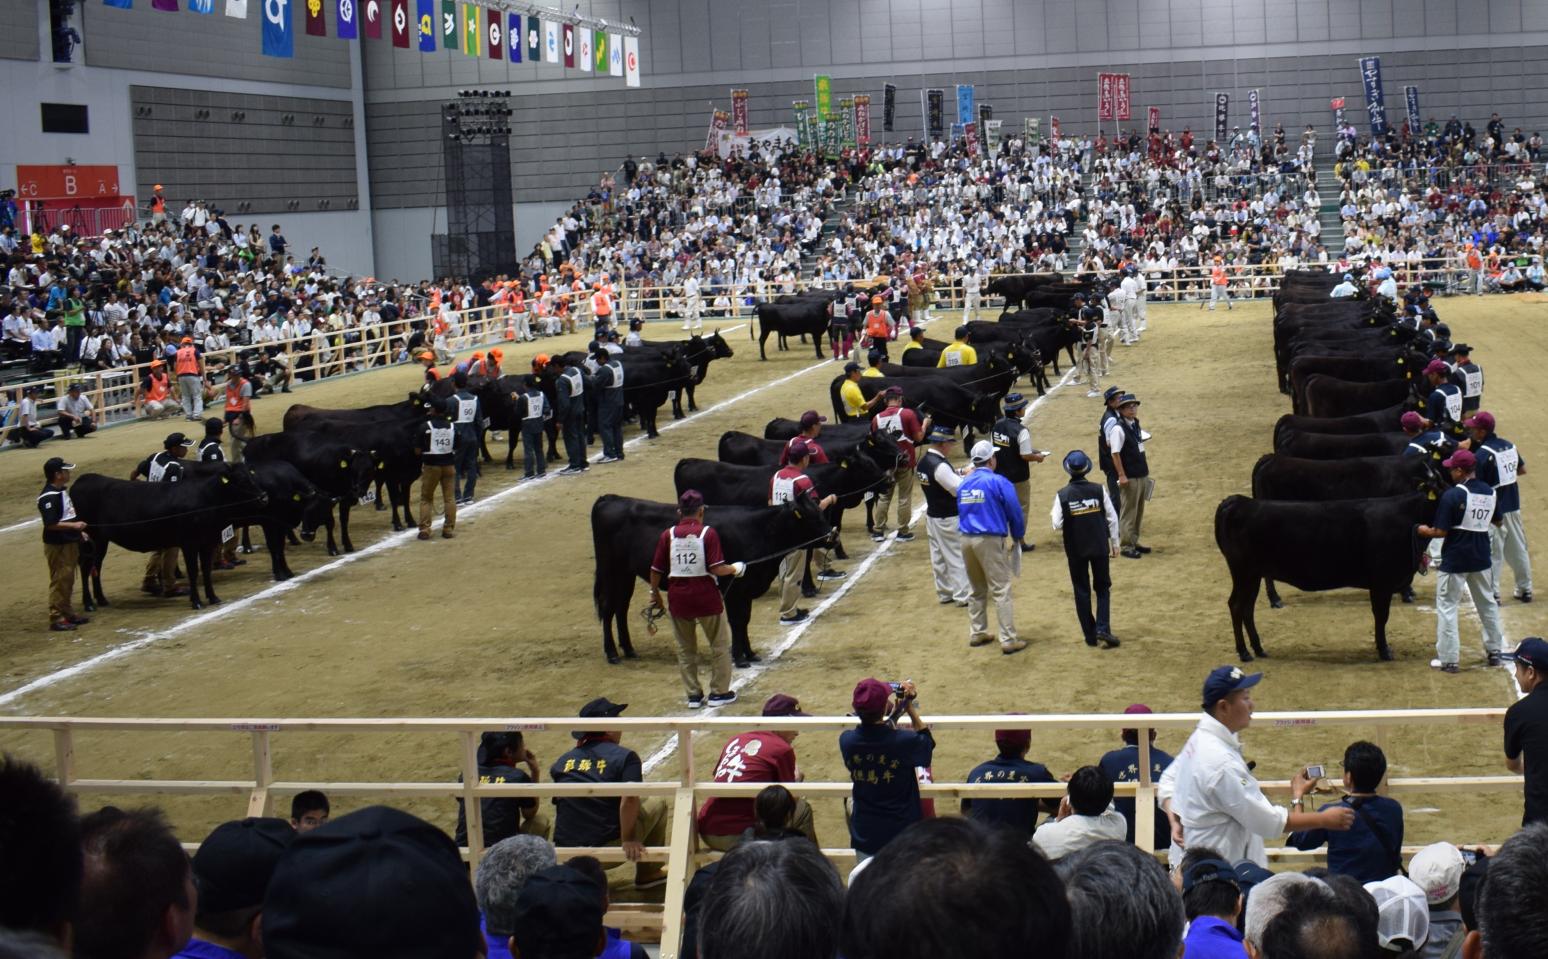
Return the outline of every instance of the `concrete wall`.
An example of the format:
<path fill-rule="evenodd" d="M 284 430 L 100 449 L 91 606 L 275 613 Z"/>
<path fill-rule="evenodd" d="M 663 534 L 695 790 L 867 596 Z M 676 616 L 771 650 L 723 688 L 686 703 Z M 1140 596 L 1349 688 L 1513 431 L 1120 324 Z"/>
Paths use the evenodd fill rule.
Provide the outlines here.
<path fill-rule="evenodd" d="M 372 212 L 376 276 L 385 279 L 415 280 L 430 277 L 432 272 L 431 233 L 446 231 L 447 217 L 444 206 L 383 209 Z M 525 255 L 570 206 L 568 202 L 514 203 L 516 249 L 519 255 Z"/>

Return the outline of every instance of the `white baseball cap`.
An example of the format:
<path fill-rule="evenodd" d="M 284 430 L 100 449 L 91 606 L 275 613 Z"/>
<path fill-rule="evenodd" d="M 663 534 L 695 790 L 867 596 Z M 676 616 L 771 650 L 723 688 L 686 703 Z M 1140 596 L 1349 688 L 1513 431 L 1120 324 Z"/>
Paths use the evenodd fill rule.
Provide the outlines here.
<path fill-rule="evenodd" d="M 1447 902 L 1459 893 L 1461 878 L 1465 870 L 1465 863 L 1458 847 L 1446 842 L 1438 842 L 1423 848 L 1414 854 L 1410 862 L 1409 878 L 1423 890 L 1429 904 L 1436 905 Z"/>
<path fill-rule="evenodd" d="M 984 465 L 995 456 L 995 449 L 992 443 L 987 440 L 980 440 L 972 447 L 971 454 L 972 461 L 976 465 Z"/>
<path fill-rule="evenodd" d="M 1419 948 L 1427 940 L 1429 928 L 1429 913 L 1424 890 L 1407 877 L 1396 875 L 1384 880 L 1365 884 L 1364 889 L 1375 901 L 1378 907 L 1378 943 L 1385 952 L 1401 953 Z"/>

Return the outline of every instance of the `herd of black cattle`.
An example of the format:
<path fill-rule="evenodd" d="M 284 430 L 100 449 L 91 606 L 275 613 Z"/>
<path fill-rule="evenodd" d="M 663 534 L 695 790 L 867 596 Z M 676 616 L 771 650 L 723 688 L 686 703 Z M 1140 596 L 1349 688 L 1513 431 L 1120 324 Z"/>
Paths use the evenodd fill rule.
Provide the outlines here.
<path fill-rule="evenodd" d="M 1274 352 L 1280 388 L 1291 395 L 1294 412 L 1281 417 L 1273 429 L 1273 453 L 1263 456 L 1253 468 L 1251 497 L 1234 495 L 1221 502 L 1215 515 L 1215 537 L 1232 577 L 1229 606 L 1237 652 L 1243 662 L 1265 655 L 1253 616 L 1261 582 L 1274 607 L 1282 605 L 1273 583 L 1280 580 L 1308 592 L 1352 587 L 1368 591 L 1379 657 L 1393 659 L 1385 632 L 1394 595 L 1411 602 L 1413 576 L 1421 570 L 1426 541 L 1418 538 L 1416 527 L 1432 521 L 1439 495 L 1451 483 L 1441 464 L 1455 439 L 1442 435 L 1421 455 L 1403 455 L 1416 440 L 1400 429 L 1400 417 L 1408 410 L 1423 412 L 1429 388 L 1421 372 L 1436 350 L 1450 347 L 1413 319 L 1400 319 L 1394 306 L 1377 298 L 1330 300 L 1337 275 L 1310 271 L 1289 274 L 1274 299 Z"/>
<path fill-rule="evenodd" d="M 1230 496 L 1216 510 L 1215 534 L 1233 578 L 1229 604 L 1239 656 L 1265 655 L 1252 614 L 1263 582 L 1277 605 L 1276 580 L 1310 591 L 1350 587 L 1369 590 L 1378 653 L 1390 659 L 1385 630 L 1393 595 L 1408 597 L 1424 549 L 1413 528 L 1431 518 L 1445 479 L 1437 465 L 1442 454 L 1406 458 L 1400 415 L 1423 405 L 1422 371 L 1431 345 L 1380 300 L 1329 300 L 1334 276 L 1308 271 L 1290 274 L 1275 297 L 1274 348 L 1280 386 L 1293 397 L 1293 410 L 1274 426 L 1274 453 L 1260 459 L 1252 474 L 1252 497 Z M 421 474 L 419 438 L 426 410 L 423 391 L 394 404 L 342 410 L 293 405 L 284 414 L 282 431 L 257 437 L 247 446 L 243 463 L 190 464 L 184 483 L 141 483 L 88 474 L 75 481 L 70 494 L 91 538 L 81 554 L 84 609 L 106 605 L 99 574 L 110 542 L 138 553 L 177 547 L 191 576 L 202 575 L 203 593 L 190 589 L 192 607 L 218 602 L 211 580 L 215 552 L 235 534 L 249 551 L 248 526 L 261 527 L 276 581 L 291 577 L 285 548 L 324 530 L 329 556 L 354 549 L 349 530 L 351 507 L 371 503 L 390 514 L 395 531 L 414 526 L 409 491 Z M 889 484 L 901 452 L 894 441 L 846 415 L 836 375 L 829 386 L 836 420 L 821 435 L 830 463 L 809 469 L 819 498 L 835 493 L 837 504 L 824 512 L 812 501 L 766 506 L 782 447 L 800 428 L 794 419 L 772 419 L 761 437 L 732 431 L 720 437 L 716 459 L 682 459 L 674 470 L 675 487 L 700 489 L 729 559 L 751 561 L 745 577 L 724 584 L 735 662 L 743 667 L 757 659 L 747 634 L 752 602 L 772 587 L 781 555 L 827 543 L 844 556 L 838 536 L 844 511 L 866 503 Z M 979 363 L 941 370 L 931 366 L 945 342 L 933 340 L 859 383 L 866 399 L 893 385 L 903 390 L 905 404 L 967 434 L 988 433 L 1003 398 L 1023 374 L 1043 393 L 1048 363 L 1058 376 L 1061 351 L 1074 363 L 1073 294 L 1102 295 L 1099 283 L 1050 276 L 1000 279 L 990 288 L 1016 310 L 969 324 Z M 593 504 L 594 600 L 608 662 L 636 655 L 628 631 L 635 579 L 647 579 L 657 537 L 674 519 L 674 505 L 608 494 Z M 733 353 L 720 333 L 624 349 L 628 412 L 648 437 L 655 437 L 657 411 L 669 401 L 677 418 L 696 408 L 693 393 L 713 360 Z M 791 337 L 810 338 L 820 359 L 836 292 L 810 291 L 756 305 L 761 349 L 771 333 L 785 350 Z M 470 380 L 485 413 L 482 459 L 488 463 L 487 430 L 508 432 L 506 466 L 513 469 L 520 376 Z M 442 399 L 455 388 L 444 378 L 426 389 Z M 543 368 L 538 380 L 551 399 L 556 376 Z M 547 458 L 557 462 L 556 430 L 549 429 Z M 587 430 L 595 435 L 597 412 L 588 405 Z M 587 354 L 566 355 L 581 366 Z"/>

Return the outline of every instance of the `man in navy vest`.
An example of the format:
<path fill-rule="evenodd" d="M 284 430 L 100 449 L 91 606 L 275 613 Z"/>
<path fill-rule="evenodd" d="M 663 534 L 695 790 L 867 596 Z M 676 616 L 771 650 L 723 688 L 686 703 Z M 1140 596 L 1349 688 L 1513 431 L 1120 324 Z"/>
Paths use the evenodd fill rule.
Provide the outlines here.
<path fill-rule="evenodd" d="M 1442 465 L 1450 471 L 1454 486 L 1441 495 L 1433 524 L 1417 526 L 1419 536 L 1443 540 L 1437 584 L 1437 657 L 1430 665 L 1447 673 L 1459 673 L 1458 607 L 1464 587 L 1470 593 L 1483 629 L 1488 666 L 1499 666 L 1505 659 L 1504 641 L 1493 593 L 1489 537 L 1497 499 L 1494 488 L 1476 476 L 1476 457 L 1471 451 L 1458 449 Z"/>
<path fill-rule="evenodd" d="M 1071 481 L 1054 495 L 1051 513 L 1052 528 L 1062 531 L 1077 614 L 1086 644 L 1091 647 L 1116 648 L 1121 643 L 1110 631 L 1110 558 L 1118 555 L 1119 533 L 1118 515 L 1103 486 L 1086 479 L 1092 464 L 1084 451 L 1074 450 L 1065 457 L 1063 465 Z M 1091 592 L 1096 592 L 1096 611 L 1094 617 L 1091 607 Z"/>
<path fill-rule="evenodd" d="M 1503 564 L 1508 561 L 1515 579 L 1514 597 L 1523 602 L 1532 601 L 1532 581 L 1531 564 L 1520 511 L 1520 494 L 1516 479 L 1526 473 L 1526 465 L 1516 446 L 1495 433 L 1495 419 L 1490 412 L 1480 411 L 1464 422 L 1473 441 L 1472 450 L 1478 461 L 1477 477 L 1494 488 L 1496 495 L 1495 520 L 1490 531 L 1492 592 L 1497 603 L 1501 594 L 1501 576 Z"/>

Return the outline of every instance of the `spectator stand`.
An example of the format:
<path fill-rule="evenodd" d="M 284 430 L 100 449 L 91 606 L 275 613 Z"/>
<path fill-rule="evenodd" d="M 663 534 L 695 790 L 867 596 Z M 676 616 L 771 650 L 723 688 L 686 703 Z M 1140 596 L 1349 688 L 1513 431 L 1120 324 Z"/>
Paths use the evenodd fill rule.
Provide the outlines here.
<path fill-rule="evenodd" d="M 712 796 L 754 797 L 765 783 L 719 784 L 701 776 L 692 747 L 696 736 L 710 734 L 717 738 L 767 727 L 767 719 L 750 716 L 702 718 L 610 718 L 607 725 L 628 734 L 668 733 L 679 764 L 676 778 L 632 784 L 482 784 L 478 774 L 477 746 L 486 730 L 565 731 L 576 726 L 576 718 L 382 719 L 361 718 L 223 719 L 0 717 L 0 730 L 47 732 L 52 738 L 56 779 L 76 795 L 183 795 L 228 796 L 245 803 L 245 816 L 271 815 L 277 797 L 317 788 L 335 797 L 464 799 L 470 842 L 465 854 L 474 869 L 483 853 L 480 799 L 488 797 L 659 797 L 671 805 L 670 846 L 646 848 L 645 861 L 667 863 L 668 881 L 661 915 L 636 912 L 625 919 L 630 928 L 654 927 L 659 917 L 662 959 L 677 959 L 685 892 L 695 863 L 712 860 L 717 854 L 698 850 L 694 815 L 702 799 Z M 272 748 L 274 738 L 309 733 L 376 736 L 432 735 L 457 740 L 460 781 L 293 781 L 276 778 Z M 250 742 L 253 776 L 243 780 L 105 779 L 80 776 L 75 757 L 80 738 L 90 734 L 164 734 L 168 732 L 246 736 Z M 1197 713 L 1138 715 L 1118 714 L 927 716 L 933 730 L 963 730 L 986 734 L 1000 728 L 1029 728 L 1041 742 L 1057 731 L 1106 732 L 1112 739 L 1123 728 L 1138 728 L 1140 782 L 1115 785 L 1115 795 L 1136 797 L 1136 842 L 1149 853 L 1156 784 L 1149 780 L 1148 729 L 1166 730 L 1181 738 L 1198 725 Z M 1498 729 L 1504 708 L 1260 712 L 1253 717 L 1263 739 L 1280 730 L 1309 726 L 1353 727 L 1369 733 L 1378 745 L 1385 745 L 1396 730 L 1450 725 L 1483 725 Z M 1509 776 L 1425 776 L 1388 779 L 1385 792 L 1391 795 L 1520 791 L 1523 777 Z M 920 785 L 923 798 L 1059 798 L 1066 788 L 1061 784 L 932 782 Z M 840 731 L 854 726 L 854 717 L 790 717 L 780 723 L 804 733 Z M 794 787 L 804 798 L 849 796 L 851 782 L 804 782 Z M 625 861 L 621 847 L 560 848 L 561 859 L 587 854 L 614 865 Z M 831 847 L 822 851 L 843 868 L 854 860 L 853 849 Z M 1320 854 L 1271 848 L 1270 857 L 1303 862 Z M 1265 792 L 1276 799 L 1289 795 L 1289 781 L 1263 782 Z"/>

